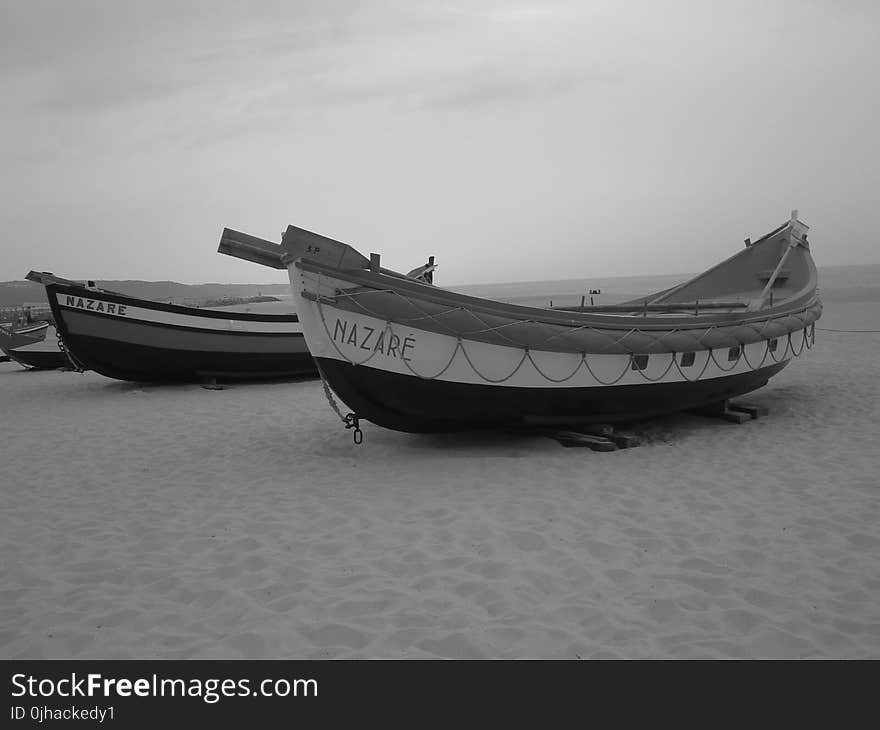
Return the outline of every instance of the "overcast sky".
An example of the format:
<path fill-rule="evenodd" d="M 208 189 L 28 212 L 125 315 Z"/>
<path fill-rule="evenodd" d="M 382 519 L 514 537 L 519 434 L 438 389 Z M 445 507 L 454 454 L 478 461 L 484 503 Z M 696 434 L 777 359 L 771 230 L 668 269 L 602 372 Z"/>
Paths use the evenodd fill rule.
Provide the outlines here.
<path fill-rule="evenodd" d="M 276 241 L 289 222 L 381 254 L 384 267 L 409 270 L 434 253 L 440 265 L 436 282 L 449 284 L 688 272 L 706 268 L 786 220 L 793 207 L 809 225 L 818 265 L 880 263 L 876 230 L 880 195 L 880 81 L 880 2 L 855 0 L 571 2 L 297 1 L 0 0 L 0 86 L 2 138 L 0 279 L 20 279 L 32 267 L 76 278 L 172 280 L 187 282 L 283 282 L 286 275 L 215 253 L 224 225 Z"/>

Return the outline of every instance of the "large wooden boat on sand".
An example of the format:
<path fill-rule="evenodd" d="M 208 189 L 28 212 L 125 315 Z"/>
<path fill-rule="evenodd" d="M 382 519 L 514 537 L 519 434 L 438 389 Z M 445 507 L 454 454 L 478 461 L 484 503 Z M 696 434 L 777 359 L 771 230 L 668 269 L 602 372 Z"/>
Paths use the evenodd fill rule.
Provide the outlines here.
<path fill-rule="evenodd" d="M 519 306 L 460 294 L 381 268 L 379 255 L 364 256 L 349 245 L 289 225 L 281 245 L 305 339 L 326 383 L 352 411 L 347 420 L 365 419 L 392 429 L 414 432 L 442 431 L 501 426 L 554 426 L 627 421 L 709 405 L 759 388 L 815 342 L 815 323 L 822 311 L 805 225 L 794 212 L 790 220 L 719 264 L 681 285 L 620 305 L 549 309 Z M 240 243 L 242 234 L 225 230 L 219 251 L 263 264 L 259 250 Z"/>
<path fill-rule="evenodd" d="M 44 284 L 58 330 L 59 340 L 74 369 L 95 371 L 111 378 L 141 382 L 275 379 L 316 374 L 315 364 L 310 355 L 296 314 L 262 314 L 188 307 L 139 299 L 84 283 L 64 279 L 47 272 L 32 272 L 26 278 Z"/>

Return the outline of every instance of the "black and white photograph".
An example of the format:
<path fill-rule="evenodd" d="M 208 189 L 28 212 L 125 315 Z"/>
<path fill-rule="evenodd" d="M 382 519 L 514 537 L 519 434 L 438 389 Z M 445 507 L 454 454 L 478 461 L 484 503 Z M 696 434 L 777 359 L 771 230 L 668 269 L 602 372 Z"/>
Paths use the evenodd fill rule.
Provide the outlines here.
<path fill-rule="evenodd" d="M 33 660 L 340 660 L 462 660 L 880 660 L 880 222 L 880 3 L 857 0 L 620 0 L 369 0 L 1 0 L 0 85 L 3 150 L 0 178 L 0 659 Z"/>

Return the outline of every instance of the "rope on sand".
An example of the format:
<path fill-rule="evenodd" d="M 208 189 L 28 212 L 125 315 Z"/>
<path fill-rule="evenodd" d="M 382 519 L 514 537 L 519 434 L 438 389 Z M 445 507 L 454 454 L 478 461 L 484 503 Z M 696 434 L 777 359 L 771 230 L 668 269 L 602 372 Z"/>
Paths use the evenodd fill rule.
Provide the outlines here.
<path fill-rule="evenodd" d="M 816 327 L 817 330 L 828 332 L 845 333 L 880 333 L 880 330 L 853 330 L 833 329 Z"/>

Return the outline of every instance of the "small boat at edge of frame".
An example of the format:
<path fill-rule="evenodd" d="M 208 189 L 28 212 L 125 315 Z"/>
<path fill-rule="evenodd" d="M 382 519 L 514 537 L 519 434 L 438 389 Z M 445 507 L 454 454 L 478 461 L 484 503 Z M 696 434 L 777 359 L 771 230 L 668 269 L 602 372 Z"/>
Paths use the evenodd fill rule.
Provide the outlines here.
<path fill-rule="evenodd" d="M 45 338 L 49 325 L 47 321 L 42 321 L 19 326 L 11 326 L 4 324 L 0 324 L 0 351 L 5 353 L 10 349 L 40 341 Z"/>
<path fill-rule="evenodd" d="M 47 322 L 38 322 L 15 330 L 11 332 L 0 326 L 0 348 L 7 356 L 11 360 L 28 369 L 37 370 L 45 370 L 62 368 L 68 366 L 68 361 L 64 353 L 59 347 L 55 328 Z"/>

